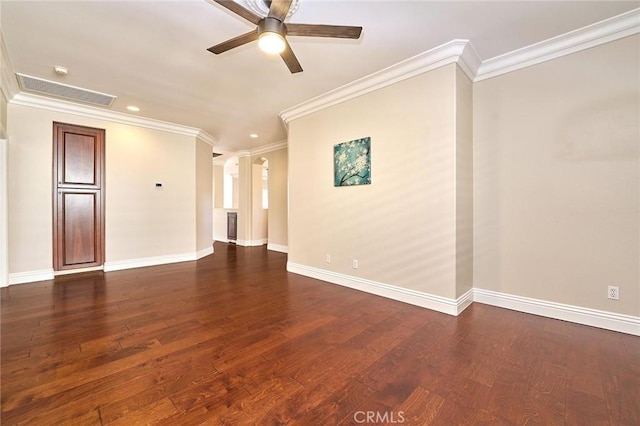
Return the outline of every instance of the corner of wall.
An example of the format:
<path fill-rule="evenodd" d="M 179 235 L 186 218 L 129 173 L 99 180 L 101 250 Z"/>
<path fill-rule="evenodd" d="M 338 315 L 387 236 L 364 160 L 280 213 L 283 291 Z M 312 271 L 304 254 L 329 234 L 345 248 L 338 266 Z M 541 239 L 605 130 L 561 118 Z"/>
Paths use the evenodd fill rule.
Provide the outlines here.
<path fill-rule="evenodd" d="M 466 293 L 473 288 L 473 84 L 471 79 L 465 71 L 456 66 L 455 95 L 455 187 L 456 259 L 456 289 L 455 294 L 459 296 Z"/>

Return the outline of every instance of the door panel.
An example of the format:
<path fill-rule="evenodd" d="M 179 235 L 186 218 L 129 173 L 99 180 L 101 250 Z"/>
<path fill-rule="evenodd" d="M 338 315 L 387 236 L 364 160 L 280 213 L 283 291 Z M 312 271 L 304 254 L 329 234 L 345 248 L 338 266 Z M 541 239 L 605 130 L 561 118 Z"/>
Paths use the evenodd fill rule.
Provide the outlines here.
<path fill-rule="evenodd" d="M 61 270 L 99 266 L 103 264 L 104 250 L 104 190 L 103 186 L 104 156 L 104 130 L 59 123 L 54 123 L 54 212 L 54 270 Z"/>
<path fill-rule="evenodd" d="M 89 136 L 66 133 L 64 136 L 63 154 L 64 162 L 63 167 L 62 184 L 74 184 L 97 185 L 96 178 L 96 166 L 95 139 Z"/>
<path fill-rule="evenodd" d="M 64 229 L 64 264 L 68 266 L 73 265 L 95 264 L 97 261 L 97 255 L 100 250 L 96 245 L 97 241 L 94 219 L 99 208 L 98 194 L 96 192 L 80 193 L 63 192 L 60 194 L 63 213 L 62 221 Z"/>

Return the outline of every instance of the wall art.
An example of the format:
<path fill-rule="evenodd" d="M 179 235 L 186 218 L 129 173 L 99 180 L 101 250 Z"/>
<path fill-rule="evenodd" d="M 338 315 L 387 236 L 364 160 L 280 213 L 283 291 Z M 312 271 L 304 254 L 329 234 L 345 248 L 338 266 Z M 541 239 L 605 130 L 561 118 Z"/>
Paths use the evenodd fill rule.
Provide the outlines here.
<path fill-rule="evenodd" d="M 345 186 L 364 185 L 371 184 L 371 138 L 367 137 L 334 145 L 334 186 Z"/>

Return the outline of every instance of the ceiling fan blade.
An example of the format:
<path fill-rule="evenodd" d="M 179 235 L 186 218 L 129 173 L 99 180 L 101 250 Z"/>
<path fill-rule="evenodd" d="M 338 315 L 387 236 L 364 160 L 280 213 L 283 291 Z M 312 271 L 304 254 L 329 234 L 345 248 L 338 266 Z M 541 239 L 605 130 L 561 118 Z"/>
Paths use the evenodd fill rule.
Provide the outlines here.
<path fill-rule="evenodd" d="M 262 18 L 251 11 L 245 8 L 232 0 L 212 0 L 214 1 L 222 6 L 256 25 L 259 23 Z"/>
<path fill-rule="evenodd" d="M 283 21 L 288 13 L 291 6 L 293 0 L 272 0 L 270 5 L 268 17 L 274 18 Z"/>
<path fill-rule="evenodd" d="M 303 70 L 298 60 L 293 52 L 289 43 L 285 41 L 286 44 L 285 49 L 280 55 L 286 64 L 292 74 L 304 71 Z"/>
<path fill-rule="evenodd" d="M 255 30 L 250 32 L 228 40 L 212 47 L 208 48 L 207 50 L 215 54 L 219 54 L 248 43 L 257 40 L 258 36 L 257 30 Z"/>
<path fill-rule="evenodd" d="M 352 26 L 320 25 L 312 24 L 286 24 L 287 31 L 287 35 L 294 36 L 325 37 L 339 38 L 358 39 L 360 36 L 362 31 L 362 27 Z"/>

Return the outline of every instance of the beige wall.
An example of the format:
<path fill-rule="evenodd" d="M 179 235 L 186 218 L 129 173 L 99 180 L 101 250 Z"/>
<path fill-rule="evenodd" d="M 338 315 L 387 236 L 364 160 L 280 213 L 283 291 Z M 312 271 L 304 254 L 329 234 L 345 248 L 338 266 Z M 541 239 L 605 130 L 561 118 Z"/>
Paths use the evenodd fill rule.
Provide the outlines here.
<path fill-rule="evenodd" d="M 9 273 L 52 269 L 52 121 L 61 119 L 57 115 L 54 119 L 51 113 L 24 107 L 8 105 L 8 130 L 11 135 L 9 143 L 8 191 L 9 205 Z M 69 122 L 71 117 L 65 117 Z"/>
<path fill-rule="evenodd" d="M 457 69 L 456 78 L 456 106 L 455 111 L 456 151 L 455 155 L 456 165 L 456 297 L 460 297 L 473 287 L 473 87 L 472 83 L 464 73 Z"/>
<path fill-rule="evenodd" d="M 214 203 L 213 205 L 214 209 L 219 209 L 223 208 L 223 198 L 224 190 L 223 186 L 224 172 L 224 164 L 219 164 L 214 161 L 212 166 L 213 174 L 213 183 Z"/>
<path fill-rule="evenodd" d="M 194 253 L 196 246 L 196 236 L 195 141 L 192 137 L 127 126 L 103 123 L 106 127 L 106 258 L 107 262 L 149 257 Z M 159 189 L 154 187 L 154 182 L 161 182 L 164 186 Z"/>
<path fill-rule="evenodd" d="M 57 121 L 106 129 L 105 160 L 106 169 L 105 196 L 105 218 L 106 262 L 196 253 L 196 184 L 195 169 L 196 145 L 194 137 L 165 132 L 17 105 L 8 104 L 8 130 L 11 136 L 9 143 L 9 272 L 14 273 L 52 269 L 52 122 Z M 155 182 L 163 182 L 163 188 L 155 188 Z"/>
<path fill-rule="evenodd" d="M 3 122 L 0 131 L 0 287 L 8 285 L 8 205 L 7 194 L 8 186 L 7 182 L 8 172 L 8 142 L 6 138 L 5 128 L 6 122 Z M 6 119 L 6 111 L 4 111 L 7 105 L 1 93 L 0 96 L 0 103 L 2 104 L 4 119 Z"/>
<path fill-rule="evenodd" d="M 212 236 L 214 240 L 225 241 L 227 234 L 227 211 L 223 207 L 224 185 L 224 165 L 214 161 L 212 166 L 213 170 L 214 206 L 213 211 L 213 225 Z"/>
<path fill-rule="evenodd" d="M 252 231 L 252 211 L 253 207 L 252 198 L 252 162 L 250 156 L 240 156 L 238 162 L 238 197 L 238 243 L 245 245 L 251 241 Z M 235 190 L 235 181 L 234 188 Z"/>
<path fill-rule="evenodd" d="M 252 234 L 251 239 L 254 245 L 260 242 L 264 242 L 267 238 L 267 210 L 262 208 L 262 164 L 261 157 L 253 161 L 252 166 L 252 211 L 251 215 L 252 219 Z"/>
<path fill-rule="evenodd" d="M 640 45 L 638 36 L 633 36 L 478 83 L 474 87 L 474 284 L 477 288 L 635 316 L 640 315 L 639 235 L 639 153 Z M 607 300 L 607 285 L 620 286 L 620 301 Z"/>
<path fill-rule="evenodd" d="M 5 139 L 7 135 L 6 133 L 7 125 L 7 102 L 3 94 L 0 90 L 0 139 Z"/>
<path fill-rule="evenodd" d="M 288 159 L 288 148 L 280 149 L 260 154 L 253 159 L 261 157 L 265 158 L 269 161 L 268 184 L 268 199 L 269 207 L 267 217 L 267 223 L 268 243 L 282 247 L 288 247 L 288 167 L 287 163 Z"/>
<path fill-rule="evenodd" d="M 213 242 L 213 223 L 213 176 L 212 153 L 212 146 L 203 141 L 198 139 L 196 142 L 196 173 L 195 177 L 196 193 L 196 250 L 201 251 L 210 248 Z"/>
<path fill-rule="evenodd" d="M 448 298 L 457 298 L 456 275 L 457 270 L 456 237 L 457 220 L 470 213 L 456 214 L 456 132 L 466 137 L 459 145 L 468 156 L 470 148 L 468 116 L 457 126 L 455 121 L 456 103 L 468 113 L 470 102 L 469 83 L 457 78 L 457 65 L 451 64 L 292 121 L 289 125 L 289 175 L 290 197 L 289 238 L 289 262 L 401 287 Z M 336 143 L 371 136 L 372 185 L 350 187 L 333 187 L 333 147 Z M 359 260 L 359 270 L 351 269 L 352 258 Z M 456 96 L 456 85 L 461 85 L 465 95 Z M 331 263 L 325 263 L 325 254 L 331 254 Z M 469 276 L 461 280 L 469 287 Z"/>

